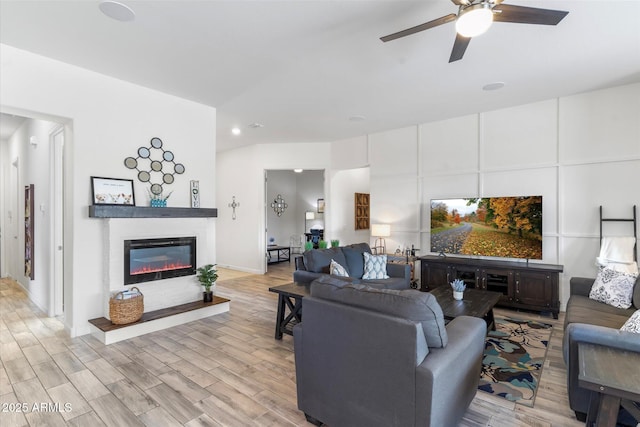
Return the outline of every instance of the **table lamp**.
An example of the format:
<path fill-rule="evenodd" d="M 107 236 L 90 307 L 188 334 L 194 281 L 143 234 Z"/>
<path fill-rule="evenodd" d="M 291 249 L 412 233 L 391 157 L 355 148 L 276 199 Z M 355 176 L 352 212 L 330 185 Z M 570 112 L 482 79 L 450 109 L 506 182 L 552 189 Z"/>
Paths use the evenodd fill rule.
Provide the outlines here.
<path fill-rule="evenodd" d="M 371 231 L 371 235 L 376 238 L 374 245 L 374 250 L 376 254 L 381 254 L 386 253 L 386 243 L 384 238 L 390 236 L 390 224 L 372 224 Z"/>

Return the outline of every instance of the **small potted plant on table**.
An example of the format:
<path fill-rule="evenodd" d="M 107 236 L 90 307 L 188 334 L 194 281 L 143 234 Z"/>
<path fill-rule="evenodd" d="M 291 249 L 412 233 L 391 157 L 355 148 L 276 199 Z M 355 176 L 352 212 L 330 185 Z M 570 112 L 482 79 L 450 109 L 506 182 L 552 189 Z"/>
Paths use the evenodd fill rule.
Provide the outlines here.
<path fill-rule="evenodd" d="M 453 290 L 453 298 L 456 300 L 462 300 L 464 291 L 466 289 L 466 285 L 463 280 L 459 279 L 455 279 L 454 281 L 450 283 L 451 286 Z"/>
<path fill-rule="evenodd" d="M 211 302 L 213 298 L 213 292 L 210 288 L 215 287 L 215 283 L 218 277 L 217 272 L 215 265 L 209 264 L 204 266 L 197 269 L 197 277 L 199 281 L 205 290 L 203 293 L 203 302 Z"/>

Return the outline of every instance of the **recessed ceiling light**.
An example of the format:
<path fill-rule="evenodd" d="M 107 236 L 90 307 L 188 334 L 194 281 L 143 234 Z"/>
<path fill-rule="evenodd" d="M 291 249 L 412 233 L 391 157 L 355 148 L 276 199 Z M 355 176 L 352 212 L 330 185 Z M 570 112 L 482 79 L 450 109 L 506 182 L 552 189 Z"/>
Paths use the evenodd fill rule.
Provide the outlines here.
<path fill-rule="evenodd" d="M 354 115 L 349 117 L 349 121 L 356 122 L 360 122 L 365 120 L 365 117 L 361 115 Z"/>
<path fill-rule="evenodd" d="M 115 20 L 123 22 L 129 22 L 135 20 L 135 14 L 133 10 L 129 7 L 121 3 L 114 1 L 108 0 L 100 2 L 99 7 L 103 14 Z"/>
<path fill-rule="evenodd" d="M 295 173 L 302 173 L 303 171 L 303 169 L 297 168 L 293 170 Z"/>
<path fill-rule="evenodd" d="M 240 128 L 236 127 L 235 127 L 231 129 L 231 133 L 236 136 L 241 134 L 241 132 Z"/>
<path fill-rule="evenodd" d="M 504 87 L 506 83 L 502 82 L 494 82 L 485 85 L 481 88 L 485 91 L 489 91 L 498 90 Z"/>

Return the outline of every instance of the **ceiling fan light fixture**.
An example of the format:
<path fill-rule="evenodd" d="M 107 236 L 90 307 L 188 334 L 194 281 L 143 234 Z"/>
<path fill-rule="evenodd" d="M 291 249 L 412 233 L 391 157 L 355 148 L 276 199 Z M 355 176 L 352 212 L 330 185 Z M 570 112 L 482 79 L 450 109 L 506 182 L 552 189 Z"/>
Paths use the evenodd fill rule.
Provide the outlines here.
<path fill-rule="evenodd" d="M 456 32 L 465 37 L 475 37 L 484 33 L 489 29 L 493 21 L 493 14 L 491 4 L 486 2 L 482 2 L 461 8 L 459 15 L 456 21 Z"/>

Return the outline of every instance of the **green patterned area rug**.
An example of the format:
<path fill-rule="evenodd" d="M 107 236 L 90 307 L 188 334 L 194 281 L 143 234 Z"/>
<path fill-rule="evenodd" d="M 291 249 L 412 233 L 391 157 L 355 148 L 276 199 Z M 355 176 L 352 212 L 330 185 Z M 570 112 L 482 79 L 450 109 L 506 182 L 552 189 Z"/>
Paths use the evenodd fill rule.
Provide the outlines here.
<path fill-rule="evenodd" d="M 482 371 L 479 386 L 479 390 L 493 394 L 526 406 L 533 407 L 534 401 L 552 330 L 552 325 L 535 321 L 530 321 L 508 318 L 496 318 L 496 331 L 490 331 L 486 337 Z"/>

